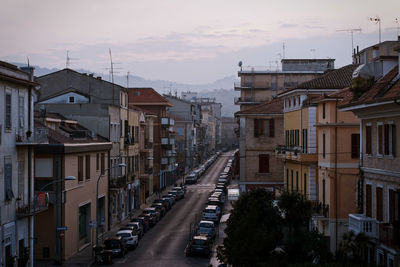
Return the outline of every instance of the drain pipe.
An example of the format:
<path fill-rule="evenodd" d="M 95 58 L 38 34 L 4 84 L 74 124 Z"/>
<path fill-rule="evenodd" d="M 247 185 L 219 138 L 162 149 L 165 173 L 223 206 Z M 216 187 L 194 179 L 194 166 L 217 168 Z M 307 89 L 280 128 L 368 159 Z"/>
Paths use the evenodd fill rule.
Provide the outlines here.
<path fill-rule="evenodd" d="M 337 115 L 338 117 L 338 100 L 336 100 L 335 103 L 335 167 L 334 176 L 335 176 L 334 180 L 335 194 L 334 193 L 335 199 L 334 198 L 335 206 L 335 251 L 337 251 L 338 247 L 338 195 L 338 191 L 337 178 L 338 180 L 337 167 L 338 162 L 337 153 L 337 144 L 338 140 L 337 135 L 338 129 L 337 125 L 338 121 Z"/>

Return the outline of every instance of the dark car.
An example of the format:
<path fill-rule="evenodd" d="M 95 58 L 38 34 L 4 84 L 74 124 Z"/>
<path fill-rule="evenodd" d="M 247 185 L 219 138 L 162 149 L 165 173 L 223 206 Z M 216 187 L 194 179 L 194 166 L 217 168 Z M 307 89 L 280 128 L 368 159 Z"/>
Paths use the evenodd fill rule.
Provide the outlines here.
<path fill-rule="evenodd" d="M 192 173 L 186 177 L 185 180 L 185 184 L 195 184 L 197 181 L 197 174 Z"/>
<path fill-rule="evenodd" d="M 104 241 L 104 245 L 106 250 L 111 250 L 113 253 L 113 255 L 117 255 L 121 257 L 123 257 L 127 251 L 126 241 L 120 236 L 115 236 L 117 237 L 112 237 L 108 238 Z"/>
<path fill-rule="evenodd" d="M 145 221 L 146 221 L 148 227 L 147 230 L 149 230 L 152 226 L 150 222 L 150 217 L 149 215 L 145 216 L 143 215 L 139 215 L 138 218 L 140 218 L 144 220 Z"/>
<path fill-rule="evenodd" d="M 217 198 L 211 197 L 209 197 L 207 203 L 205 204 L 210 205 L 215 205 L 220 207 L 221 208 L 223 207 L 223 203 Z"/>
<path fill-rule="evenodd" d="M 175 196 L 171 194 L 166 194 L 161 197 L 163 198 L 169 198 L 172 206 L 173 205 L 174 205 L 176 200 Z"/>
<path fill-rule="evenodd" d="M 139 216 L 146 218 L 149 222 L 149 226 L 152 227 L 157 223 L 157 218 L 155 217 L 156 216 L 150 213 L 143 213 Z"/>
<path fill-rule="evenodd" d="M 185 252 L 186 256 L 199 255 L 205 256 L 208 257 L 211 255 L 211 246 L 210 239 L 205 235 L 196 235 L 198 236 L 194 236 L 190 243 L 186 246 Z"/>
<path fill-rule="evenodd" d="M 168 200 L 169 199 L 165 199 L 164 198 L 160 199 L 157 199 L 152 202 L 155 204 L 162 204 L 164 207 L 166 211 L 170 209 L 170 204 Z"/>
<path fill-rule="evenodd" d="M 170 194 L 174 196 L 177 201 L 182 199 L 182 196 L 180 194 L 179 195 L 177 191 L 169 191 L 168 194 Z"/>
<path fill-rule="evenodd" d="M 152 207 L 151 208 L 147 208 L 143 210 L 143 214 L 151 214 L 155 216 L 156 220 L 157 223 L 161 218 L 161 216 L 160 212 L 157 211 L 156 208 Z"/>
<path fill-rule="evenodd" d="M 161 215 L 162 216 L 164 216 L 166 212 L 166 209 L 162 203 L 154 203 L 150 206 L 156 209 Z"/>
<path fill-rule="evenodd" d="M 137 218 L 133 218 L 132 217 L 131 222 L 136 222 L 140 223 L 143 229 L 143 232 L 145 232 L 149 229 L 149 225 L 147 221 L 143 218 L 139 217 Z"/>

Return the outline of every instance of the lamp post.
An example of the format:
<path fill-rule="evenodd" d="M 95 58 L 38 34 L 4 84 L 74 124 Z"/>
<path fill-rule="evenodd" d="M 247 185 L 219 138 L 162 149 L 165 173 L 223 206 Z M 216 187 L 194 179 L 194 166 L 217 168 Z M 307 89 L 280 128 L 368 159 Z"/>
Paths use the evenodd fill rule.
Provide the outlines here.
<path fill-rule="evenodd" d="M 65 181 L 77 180 L 76 179 L 74 176 L 67 176 L 67 177 L 60 179 L 52 181 L 46 184 L 40 188 L 38 192 L 44 191 L 45 188 L 53 184 Z M 35 236 L 34 231 L 35 233 L 35 228 L 36 210 L 36 200 L 34 200 L 33 207 L 33 237 Z M 33 259 L 35 258 L 35 248 L 36 244 L 34 244 L 33 247 Z M 33 260 L 33 265 L 34 267 L 35 265 L 35 260 Z"/>
<path fill-rule="evenodd" d="M 114 166 L 104 170 L 105 171 L 101 172 L 97 180 L 96 191 L 96 247 L 98 247 L 98 228 L 99 224 L 98 207 L 98 192 L 99 182 L 101 178 L 104 174 L 105 172 L 110 170 L 114 168 L 121 167 L 126 167 L 126 165 L 125 163 L 121 163 L 116 166 Z M 125 175 L 127 175 L 126 171 L 125 170 Z"/>

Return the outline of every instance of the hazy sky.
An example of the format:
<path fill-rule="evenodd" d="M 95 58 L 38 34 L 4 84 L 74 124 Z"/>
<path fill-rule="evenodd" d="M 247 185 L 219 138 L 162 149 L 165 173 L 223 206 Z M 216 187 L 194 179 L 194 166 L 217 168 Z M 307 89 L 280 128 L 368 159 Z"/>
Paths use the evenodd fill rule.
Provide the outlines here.
<path fill-rule="evenodd" d="M 351 34 L 337 30 L 362 27 L 362 33 L 354 33 L 354 42 L 362 48 L 378 42 L 378 25 L 367 19 L 379 15 L 382 22 L 382 40 L 396 39 L 396 27 L 395 18 L 400 18 L 400 0 L 264 0 L 66 0 L 0 0 L 0 60 L 23 62 L 29 57 L 31 64 L 52 68 L 64 68 L 66 61 L 66 51 L 70 50 L 70 57 L 79 59 L 71 61 L 71 68 L 81 68 L 104 74 L 110 65 L 108 49 L 112 50 L 113 58 L 120 75 L 130 72 L 148 79 L 161 79 L 194 84 L 211 82 L 217 79 L 236 74 L 238 61 L 242 60 L 245 65 L 268 66 L 277 66 L 274 62 L 282 57 L 282 42 L 286 47 L 285 58 L 303 58 L 307 57 L 328 58 L 335 58 L 337 68 L 351 62 Z"/>

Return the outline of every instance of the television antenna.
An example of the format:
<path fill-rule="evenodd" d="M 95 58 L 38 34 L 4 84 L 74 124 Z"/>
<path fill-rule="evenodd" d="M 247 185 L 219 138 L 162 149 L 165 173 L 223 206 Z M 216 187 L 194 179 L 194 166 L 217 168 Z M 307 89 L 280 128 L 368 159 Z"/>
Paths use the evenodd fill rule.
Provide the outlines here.
<path fill-rule="evenodd" d="M 399 35 L 399 25 L 400 27 L 399 23 L 400 25 L 400 20 L 398 18 L 394 18 L 396 19 L 394 20 L 397 25 L 396 27 L 397 31 L 397 38 Z"/>
<path fill-rule="evenodd" d="M 80 60 L 77 58 L 70 58 L 69 55 L 69 50 L 67 50 L 66 63 L 66 68 L 69 68 L 71 63 L 71 60 Z"/>
<path fill-rule="evenodd" d="M 379 16 L 377 15 L 373 18 L 374 17 L 369 17 L 368 19 L 373 22 L 376 22 L 374 23 L 379 25 L 379 43 L 381 43 L 381 20 Z"/>
<path fill-rule="evenodd" d="M 359 28 L 349 29 L 340 29 L 335 31 L 340 32 L 347 32 L 351 33 L 351 38 L 352 50 L 352 54 L 354 50 L 354 45 L 353 36 L 354 32 L 360 32 L 362 31 L 360 27 Z"/>

